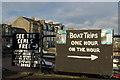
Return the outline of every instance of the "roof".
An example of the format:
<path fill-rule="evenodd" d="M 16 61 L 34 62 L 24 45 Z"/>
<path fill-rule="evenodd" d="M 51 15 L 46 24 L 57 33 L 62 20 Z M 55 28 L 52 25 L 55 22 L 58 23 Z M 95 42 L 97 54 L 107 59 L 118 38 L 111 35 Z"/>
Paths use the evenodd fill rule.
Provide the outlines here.
<path fill-rule="evenodd" d="M 20 28 L 12 27 L 15 32 L 13 33 L 26 33 L 28 32 L 24 29 Z"/>
<path fill-rule="evenodd" d="M 39 22 L 29 18 L 23 17 L 21 18 L 23 18 L 30 22 L 36 23 L 40 23 Z"/>
<path fill-rule="evenodd" d="M 2 28 L 6 28 L 7 25 L 7 28 L 11 29 L 11 31 L 14 30 L 16 34 L 17 33 L 27 33 L 25 29 L 21 28 L 20 28 L 9 26 L 6 24 L 2 24 Z M 0 25 L 1 25 L 1 24 L 0 23 Z"/>

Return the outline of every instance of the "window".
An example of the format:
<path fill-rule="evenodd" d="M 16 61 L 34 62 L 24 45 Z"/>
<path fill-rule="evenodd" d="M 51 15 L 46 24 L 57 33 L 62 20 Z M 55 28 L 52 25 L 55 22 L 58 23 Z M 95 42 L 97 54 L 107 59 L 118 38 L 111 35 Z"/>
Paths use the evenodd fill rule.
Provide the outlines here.
<path fill-rule="evenodd" d="M 51 26 L 48 24 L 48 31 L 50 31 Z"/>
<path fill-rule="evenodd" d="M 47 26 L 45 25 L 43 25 L 43 29 L 46 30 L 47 30 Z"/>

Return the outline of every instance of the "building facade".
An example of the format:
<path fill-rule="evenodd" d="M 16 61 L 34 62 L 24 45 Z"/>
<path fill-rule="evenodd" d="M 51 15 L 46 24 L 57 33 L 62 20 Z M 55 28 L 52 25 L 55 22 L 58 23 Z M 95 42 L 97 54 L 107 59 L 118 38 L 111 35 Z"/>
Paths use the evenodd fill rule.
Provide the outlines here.
<path fill-rule="evenodd" d="M 17 27 L 15 28 L 20 28 L 26 30 L 27 33 L 41 33 L 42 30 L 43 35 L 50 35 L 48 36 L 52 35 L 56 35 L 57 31 L 58 30 L 62 30 L 64 26 L 64 25 L 61 24 L 63 23 L 59 23 L 55 24 L 52 22 L 50 22 L 46 23 L 45 20 L 41 19 L 43 20 L 35 20 L 35 18 L 34 17 L 30 18 L 22 17 L 20 17 L 16 19 L 12 24 L 12 26 Z M 53 36 L 49 37 L 44 37 L 43 40 L 43 47 L 55 47 L 55 37 L 51 37 Z"/>
<path fill-rule="evenodd" d="M 36 18 L 32 17 L 31 19 L 29 18 L 24 17 L 20 17 L 16 19 L 12 24 L 12 26 L 16 27 L 17 28 L 21 28 L 25 30 L 29 33 L 38 33 L 40 30 L 40 23 L 38 21 L 34 20 Z"/>
<path fill-rule="evenodd" d="M 42 35 L 47 36 L 43 38 L 43 45 L 42 45 L 45 49 L 48 48 L 55 47 L 56 40 L 55 37 L 57 33 L 58 30 L 62 30 L 64 26 L 60 23 L 55 24 L 52 22 L 47 22 L 46 24 L 46 21 L 42 19 L 43 20 L 35 20 L 35 19 L 34 17 L 30 18 L 23 17 L 19 17 L 10 25 L 6 24 L 2 24 L 2 48 L 4 49 L 8 47 L 12 46 L 12 41 L 13 33 L 42 33 Z M 54 38 L 53 36 L 54 34 Z"/>
<path fill-rule="evenodd" d="M 12 38 L 14 33 L 27 33 L 24 29 L 20 28 L 13 27 L 10 25 L 6 24 L 2 24 L 2 46 L 3 50 L 1 51 L 6 51 L 6 49 L 12 46 Z"/>

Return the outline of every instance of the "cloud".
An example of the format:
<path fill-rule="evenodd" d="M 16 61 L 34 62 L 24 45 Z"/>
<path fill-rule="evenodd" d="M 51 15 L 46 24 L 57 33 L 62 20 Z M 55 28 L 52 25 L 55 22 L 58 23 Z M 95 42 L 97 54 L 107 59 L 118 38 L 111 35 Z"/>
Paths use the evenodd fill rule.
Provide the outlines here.
<path fill-rule="evenodd" d="M 114 15 L 112 14 L 117 13 L 117 1 L 116 3 L 112 2 L 113 3 L 107 2 L 33 2 L 35 3 L 27 2 L 10 2 L 12 3 L 5 2 L 2 7 L 3 9 L 3 17 L 8 18 L 6 17 L 15 16 L 34 16 L 42 19 L 51 20 L 67 23 L 73 22 L 76 23 L 82 23 L 84 21 L 97 19 L 102 18 L 104 17 Z"/>
<path fill-rule="evenodd" d="M 114 29 L 115 34 L 118 34 L 118 18 L 115 14 L 115 16 L 108 17 L 96 20 L 92 25 L 90 21 L 84 21 L 84 23 L 82 24 L 69 23 L 65 25 L 66 28 L 70 28 L 79 29 Z"/>
<path fill-rule="evenodd" d="M 89 21 L 85 21 L 84 24 L 86 25 L 90 25 L 92 23 Z"/>
<path fill-rule="evenodd" d="M 110 2 L 104 3 L 91 2 L 93 3 L 88 2 L 78 3 L 80 2 L 76 3 L 69 3 L 61 4 L 61 7 L 57 9 L 59 10 L 56 11 L 56 15 L 62 18 L 70 18 L 68 19 L 73 18 L 79 18 L 77 17 L 81 18 L 92 17 L 90 18 L 98 17 L 102 17 L 109 16 L 113 15 L 113 13 L 117 12 L 117 2 L 116 4 L 114 3 L 108 3 Z"/>
<path fill-rule="evenodd" d="M 117 17 L 112 15 L 119 13 L 118 12 L 118 3 L 116 2 L 97 2 L 33 2 L 35 3 L 27 2 L 15 2 L 17 3 L 12 2 L 10 3 L 3 3 L 3 7 L 2 5 L 3 11 L 3 22 L 8 23 L 10 23 L 16 19 L 16 17 L 23 16 L 27 16 L 25 17 L 31 16 L 29 17 L 35 16 L 36 18 L 48 20 L 48 21 L 51 20 L 55 22 L 60 22 L 67 25 L 66 26 L 66 27 L 81 28 L 114 28 L 116 33 L 117 31 Z"/>
<path fill-rule="evenodd" d="M 45 1 L 41 0 L 4 0 L 4 2 L 118 2 L 120 0 L 73 0 L 75 1 L 71 0 L 43 0 Z"/>
<path fill-rule="evenodd" d="M 44 10 L 45 6 L 49 3 L 45 3 L 39 2 L 40 3 L 36 2 L 32 3 L 33 2 L 14 2 L 8 3 L 10 2 L 5 2 L 3 3 L 2 4 L 2 9 L 3 13 L 2 11 L 3 17 L 5 17 L 6 18 L 12 16 L 37 16 L 43 14 L 42 12 L 44 12 Z"/>
<path fill-rule="evenodd" d="M 8 18 L 3 18 L 2 21 L 3 24 L 10 24 L 18 18 L 19 17 L 13 16 L 12 16 Z"/>

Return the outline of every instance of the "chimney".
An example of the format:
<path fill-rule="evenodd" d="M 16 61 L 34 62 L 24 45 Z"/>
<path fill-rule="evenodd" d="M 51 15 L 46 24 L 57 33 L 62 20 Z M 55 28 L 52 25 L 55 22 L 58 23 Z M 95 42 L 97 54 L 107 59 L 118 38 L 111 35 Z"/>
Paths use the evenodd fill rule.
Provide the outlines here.
<path fill-rule="evenodd" d="M 39 20 L 39 21 L 41 24 L 45 24 L 45 20 L 41 19 L 43 20 Z"/>
<path fill-rule="evenodd" d="M 31 19 L 34 20 L 35 20 L 35 19 L 34 15 Z"/>
<path fill-rule="evenodd" d="M 49 24 L 53 24 L 53 22 L 51 21 L 49 22 L 47 23 Z"/>

